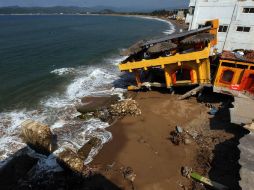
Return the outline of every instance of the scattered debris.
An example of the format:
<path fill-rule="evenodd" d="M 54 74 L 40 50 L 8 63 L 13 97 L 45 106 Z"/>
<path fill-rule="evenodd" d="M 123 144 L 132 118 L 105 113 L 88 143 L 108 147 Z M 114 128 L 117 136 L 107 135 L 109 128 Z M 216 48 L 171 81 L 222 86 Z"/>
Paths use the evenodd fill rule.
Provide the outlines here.
<path fill-rule="evenodd" d="M 181 133 L 183 132 L 183 130 L 180 126 L 176 126 L 176 132 Z"/>
<path fill-rule="evenodd" d="M 123 169 L 123 174 L 124 178 L 132 182 L 134 182 L 136 175 L 131 167 L 127 167 Z"/>
<path fill-rule="evenodd" d="M 170 137 L 169 138 L 173 144 L 178 145 L 179 145 L 184 142 L 184 137 L 182 133 L 178 133 L 177 131 L 173 131 L 170 133 Z"/>
<path fill-rule="evenodd" d="M 123 100 L 115 104 L 111 105 L 109 109 L 109 113 L 113 116 L 123 116 L 127 115 L 136 116 L 141 115 L 141 111 L 138 106 L 137 102 L 135 100 L 127 99 L 128 100 Z"/>
<path fill-rule="evenodd" d="M 46 154 L 53 152 L 56 147 L 54 145 L 53 139 L 53 135 L 50 129 L 47 125 L 31 120 L 26 120 L 21 124 L 22 130 L 21 135 L 25 143 L 26 143 L 38 152 Z"/>
<path fill-rule="evenodd" d="M 218 111 L 218 109 L 214 107 L 211 107 L 209 113 L 211 115 L 216 115 L 216 114 Z"/>
<path fill-rule="evenodd" d="M 176 128 L 174 132 L 173 130 L 170 134 L 170 137 L 169 138 L 173 144 L 178 145 L 180 145 L 182 143 L 186 145 L 190 144 L 193 142 L 188 138 L 188 134 L 187 131 L 183 130 L 180 126 L 176 126 Z"/>
<path fill-rule="evenodd" d="M 183 177 L 191 178 L 190 177 L 191 172 L 192 174 L 192 168 L 186 167 L 188 166 L 183 166 L 181 169 L 181 173 Z"/>

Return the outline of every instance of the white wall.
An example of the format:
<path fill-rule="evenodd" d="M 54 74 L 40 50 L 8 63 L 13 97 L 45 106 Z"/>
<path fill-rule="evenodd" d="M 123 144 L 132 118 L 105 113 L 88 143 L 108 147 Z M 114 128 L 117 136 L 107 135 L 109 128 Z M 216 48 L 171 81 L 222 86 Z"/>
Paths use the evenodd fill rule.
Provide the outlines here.
<path fill-rule="evenodd" d="M 233 0 L 191 0 L 190 5 L 191 6 L 195 5 L 195 10 L 194 15 L 187 16 L 186 22 L 190 23 L 189 29 L 197 29 L 199 24 L 204 24 L 208 20 L 215 19 L 219 19 L 221 25 L 226 25 L 231 26 L 228 28 L 228 32 L 218 32 L 218 43 L 217 48 L 220 53 L 224 47 L 225 50 L 244 49 L 254 49 L 254 13 L 243 13 L 243 7 L 254 7 L 254 1 L 250 0 L 241 1 Z M 251 32 L 240 32 L 236 31 L 237 26 L 247 26 L 251 27 Z"/>

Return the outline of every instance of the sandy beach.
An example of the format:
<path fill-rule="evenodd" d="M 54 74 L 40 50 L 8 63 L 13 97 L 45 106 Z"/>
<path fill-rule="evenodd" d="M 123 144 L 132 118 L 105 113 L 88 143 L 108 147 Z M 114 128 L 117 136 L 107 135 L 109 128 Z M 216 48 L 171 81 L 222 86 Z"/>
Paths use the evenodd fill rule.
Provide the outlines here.
<path fill-rule="evenodd" d="M 208 114 L 209 110 L 205 103 L 198 103 L 195 97 L 185 100 L 177 100 L 178 95 L 171 95 L 167 93 L 155 91 L 149 92 L 138 92 L 134 93 L 135 99 L 140 106 L 142 112 L 141 116 L 135 117 L 127 116 L 120 120 L 109 129 L 113 135 L 113 140 L 106 144 L 97 156 L 93 164 L 99 165 L 103 168 L 107 168 L 103 173 L 104 176 L 118 187 L 122 189 L 154 189 L 158 190 L 171 189 L 202 189 L 202 185 L 195 183 L 190 179 L 185 178 L 181 174 L 181 166 L 187 166 L 193 168 L 193 170 L 203 175 L 226 185 L 234 189 L 238 189 L 239 171 L 238 159 L 239 153 L 236 146 L 240 137 L 244 133 L 241 128 L 230 124 L 226 109 L 221 111 L 219 116 L 212 116 Z M 176 126 L 180 126 L 185 130 L 192 132 L 196 132 L 198 137 L 195 139 L 190 137 L 187 144 L 174 145 L 169 139 L 171 131 L 174 131 Z M 124 179 L 122 173 L 125 167 L 130 167 L 136 175 L 133 186 Z M 218 107 L 222 102 L 226 102 L 226 98 L 222 96 L 217 96 L 217 101 L 212 104 Z M 208 92 L 208 100 L 213 101 L 216 99 L 210 98 Z M 224 159 L 231 159 L 230 163 Z"/>

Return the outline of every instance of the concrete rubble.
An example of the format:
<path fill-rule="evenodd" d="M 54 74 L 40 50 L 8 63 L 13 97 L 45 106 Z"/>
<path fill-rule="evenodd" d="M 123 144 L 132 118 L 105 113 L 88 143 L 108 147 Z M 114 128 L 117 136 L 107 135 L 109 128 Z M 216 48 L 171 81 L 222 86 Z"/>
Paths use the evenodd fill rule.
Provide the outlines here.
<path fill-rule="evenodd" d="M 46 153 L 50 153 L 55 150 L 53 139 L 53 135 L 49 127 L 49 126 L 43 124 L 32 120 L 26 120 L 21 124 L 22 128 L 22 130 L 21 135 L 25 143 L 26 143 L 37 151 L 40 152 Z"/>
<path fill-rule="evenodd" d="M 49 126 L 37 122 L 32 120 L 28 120 L 22 123 L 22 136 L 25 142 L 33 149 L 37 152 L 42 153 L 52 153 L 56 155 L 57 161 L 62 168 L 66 169 L 78 174 L 85 176 L 89 175 L 89 171 L 87 167 L 84 163 L 84 161 L 89 155 L 89 154 L 93 148 L 98 146 L 101 144 L 101 140 L 95 137 L 91 138 L 86 144 L 78 150 L 74 150 L 68 147 L 61 147 L 54 152 L 55 148 L 53 148 L 53 138 L 54 134 L 50 130 Z"/>
<path fill-rule="evenodd" d="M 109 113 L 113 116 L 123 116 L 127 115 L 136 116 L 141 115 L 141 111 L 139 107 L 138 106 L 137 102 L 134 100 L 126 99 L 128 100 L 124 100 L 110 106 L 109 111 Z"/>

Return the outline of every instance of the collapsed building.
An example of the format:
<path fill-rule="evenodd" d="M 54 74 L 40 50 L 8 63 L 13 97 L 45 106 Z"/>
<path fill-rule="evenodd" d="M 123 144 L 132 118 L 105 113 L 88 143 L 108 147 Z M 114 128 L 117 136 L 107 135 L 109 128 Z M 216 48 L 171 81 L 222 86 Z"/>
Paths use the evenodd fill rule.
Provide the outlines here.
<path fill-rule="evenodd" d="M 199 85 L 211 85 L 210 68 L 210 55 L 213 49 L 213 46 L 217 44 L 217 36 L 218 20 L 207 21 L 207 26 L 201 29 L 193 30 L 172 35 L 163 38 L 147 41 L 140 41 L 122 53 L 129 57 L 119 65 L 119 69 L 126 72 L 135 73 L 136 81 L 137 82 L 136 86 L 132 86 L 128 87 L 129 90 L 134 89 L 139 89 L 143 86 L 159 86 L 169 88 L 176 86 L 201 84 Z M 164 80 L 160 81 L 141 81 L 141 74 L 144 73 L 148 75 L 158 70 L 164 72 Z"/>
<path fill-rule="evenodd" d="M 216 46 L 218 42 L 217 39 L 219 27 L 219 21 L 216 19 L 205 22 L 207 23 L 201 28 L 170 35 L 162 38 L 148 41 L 140 41 L 122 53 L 129 57 L 118 65 L 121 71 L 135 74 L 136 81 L 136 85 L 129 86 L 127 90 L 138 90 L 143 88 L 162 87 L 173 90 L 176 86 L 198 86 L 182 96 L 182 99 L 197 93 L 207 86 L 212 87 L 214 92 L 230 95 L 234 97 L 233 108 L 230 108 L 231 123 L 242 125 L 252 123 L 254 120 L 254 50 L 244 50 L 240 49 L 232 51 L 226 51 L 218 52 Z M 241 179 L 240 184 L 243 189 L 250 189 L 254 185 L 252 181 L 248 180 L 248 176 L 253 176 L 253 148 L 246 149 L 246 143 L 250 147 L 254 140 L 247 134 L 240 142 L 239 148 L 241 152 L 240 163 L 242 167 L 240 171 Z"/>

